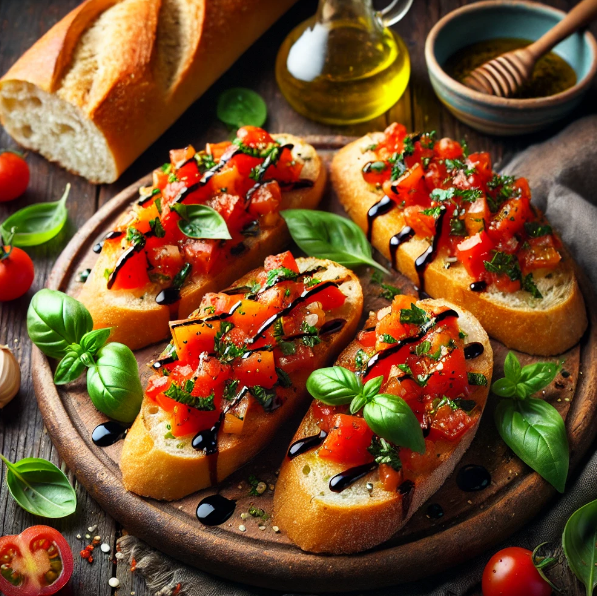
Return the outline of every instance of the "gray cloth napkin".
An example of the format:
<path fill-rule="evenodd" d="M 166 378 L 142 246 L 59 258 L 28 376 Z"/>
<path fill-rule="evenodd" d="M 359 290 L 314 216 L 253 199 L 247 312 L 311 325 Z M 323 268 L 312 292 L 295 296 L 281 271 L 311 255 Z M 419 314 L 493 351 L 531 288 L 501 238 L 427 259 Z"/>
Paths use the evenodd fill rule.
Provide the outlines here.
<path fill-rule="evenodd" d="M 529 148 L 510 161 L 502 172 L 528 177 L 533 193 L 533 202 L 544 211 L 592 282 L 597 290 L 597 142 L 597 116 L 593 115 L 574 122 L 559 134 L 547 141 Z M 577 473 L 569 479 L 567 493 L 549 505 L 539 517 L 501 545 L 461 566 L 418 582 L 397 587 L 365 592 L 370 596 L 464 596 L 479 583 L 483 568 L 491 554 L 508 545 L 516 545 L 532 549 L 543 541 L 558 546 L 565 522 L 576 509 L 597 497 L 597 454 L 594 447 Z M 129 560 L 134 557 L 137 563 L 137 570 L 143 574 L 151 590 L 158 596 L 217 596 L 280 596 L 284 593 L 246 586 L 220 579 L 184 565 L 154 550 L 133 536 L 123 536 L 119 542 L 121 551 Z M 559 572 L 566 573 L 563 563 Z"/>

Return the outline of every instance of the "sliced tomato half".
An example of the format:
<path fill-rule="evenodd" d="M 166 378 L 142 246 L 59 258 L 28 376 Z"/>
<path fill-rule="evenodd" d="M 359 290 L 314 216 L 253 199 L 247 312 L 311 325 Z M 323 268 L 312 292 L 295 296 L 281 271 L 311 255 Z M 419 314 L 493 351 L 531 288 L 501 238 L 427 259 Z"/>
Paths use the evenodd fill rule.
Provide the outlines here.
<path fill-rule="evenodd" d="M 53 595 L 69 581 L 73 571 L 73 557 L 71 549 L 62 535 L 56 530 L 48 526 L 38 525 L 27 529 L 19 535 L 4 536 L 0 538 L 0 589 L 4 596 L 46 596 Z"/>

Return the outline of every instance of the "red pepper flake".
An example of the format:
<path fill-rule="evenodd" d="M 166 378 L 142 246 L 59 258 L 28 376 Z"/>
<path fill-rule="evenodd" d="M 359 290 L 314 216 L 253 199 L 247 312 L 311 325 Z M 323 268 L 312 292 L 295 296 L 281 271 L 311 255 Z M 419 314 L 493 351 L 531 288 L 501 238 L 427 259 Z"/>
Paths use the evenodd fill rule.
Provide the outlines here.
<path fill-rule="evenodd" d="M 90 552 L 87 550 L 83 550 L 79 552 L 81 553 L 80 554 L 81 558 L 86 559 L 88 559 L 90 556 Z"/>
<path fill-rule="evenodd" d="M 177 596 L 181 590 L 181 583 L 178 583 L 174 589 L 171 594 L 171 596 Z"/>
<path fill-rule="evenodd" d="M 87 559 L 90 564 L 93 563 L 93 559 L 94 560 L 92 556 L 88 556 L 90 557 Z"/>
<path fill-rule="evenodd" d="M 135 558 L 133 558 L 131 562 L 131 566 L 130 571 L 133 572 L 136 570 L 137 563 Z"/>
<path fill-rule="evenodd" d="M 87 551 L 92 552 L 94 550 L 94 546 L 92 545 L 88 545 L 86 548 Z"/>

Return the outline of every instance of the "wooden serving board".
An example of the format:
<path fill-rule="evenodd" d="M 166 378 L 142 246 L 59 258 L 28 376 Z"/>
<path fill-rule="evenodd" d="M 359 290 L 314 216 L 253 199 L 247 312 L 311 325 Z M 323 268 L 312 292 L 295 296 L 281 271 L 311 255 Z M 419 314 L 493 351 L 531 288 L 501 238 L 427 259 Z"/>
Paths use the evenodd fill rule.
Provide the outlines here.
<path fill-rule="evenodd" d="M 94 409 L 88 397 L 83 380 L 58 388 L 52 382 L 55 365 L 34 347 L 33 368 L 35 390 L 46 427 L 66 464 L 99 504 L 131 532 L 167 554 L 199 568 L 227 578 L 264 587 L 318 592 L 374 588 L 415 580 L 462 562 L 506 538 L 546 506 L 556 491 L 515 456 L 500 439 L 493 421 L 494 398 L 490 398 L 476 437 L 452 476 L 391 540 L 366 553 L 348 556 L 326 556 L 303 553 L 282 534 L 274 531 L 275 519 L 240 518 L 253 504 L 271 515 L 273 491 L 268 489 L 261 497 L 250 496 L 248 479 L 252 475 L 272 486 L 294 431 L 304 412 L 299 412 L 262 453 L 216 488 L 207 489 L 171 504 L 142 498 L 123 489 L 118 463 L 123 442 L 107 448 L 96 447 L 91 440 L 91 431 L 106 418 Z M 557 359 L 565 359 L 564 371 L 543 394 L 565 417 L 571 449 L 571 470 L 577 465 L 597 432 L 597 331 L 594 294 L 581 273 L 581 285 L 590 313 L 590 326 L 581 343 Z M 93 265 L 96 256 L 90 248 L 110 229 L 113 222 L 135 197 L 139 186 L 151 183 L 149 176 L 120 193 L 95 214 L 76 234 L 55 264 L 47 286 L 76 296 L 81 286 L 76 273 Z M 236 512 L 225 525 L 211 528 L 199 524 L 194 513 L 201 498 L 216 492 L 237 500 Z M 457 471 L 467 464 L 481 464 L 491 473 L 492 481 L 487 489 L 476 492 L 463 492 L 456 484 Z M 359 271 L 365 292 L 365 313 L 389 305 L 379 295 L 379 287 L 371 283 L 371 269 Z M 307 137 L 328 163 L 336 150 L 352 139 L 343 137 Z M 146 364 L 160 353 L 164 343 L 136 351 L 143 384 L 151 374 Z M 496 365 L 493 377 L 502 376 L 506 347 L 492 340 Z M 328 188 L 322 208 L 342 213 L 338 200 Z M 445 514 L 439 519 L 430 519 L 426 508 L 431 504 L 440 504 Z M 412 283 L 398 273 L 390 282 L 412 292 Z M 523 365 L 539 359 L 519 354 Z"/>

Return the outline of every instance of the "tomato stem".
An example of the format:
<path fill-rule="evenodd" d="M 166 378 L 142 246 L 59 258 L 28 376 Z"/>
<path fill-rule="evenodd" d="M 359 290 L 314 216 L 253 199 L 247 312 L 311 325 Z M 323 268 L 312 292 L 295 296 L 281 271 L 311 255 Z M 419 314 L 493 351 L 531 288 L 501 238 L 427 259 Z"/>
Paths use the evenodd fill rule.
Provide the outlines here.
<path fill-rule="evenodd" d="M 542 578 L 549 584 L 551 588 L 557 592 L 561 592 L 561 590 L 552 583 L 546 576 L 543 570 L 554 565 L 557 562 L 555 558 L 551 557 L 541 557 L 537 555 L 538 551 L 548 542 L 544 542 L 537 546 L 533 551 L 531 558 L 533 564 Z"/>

